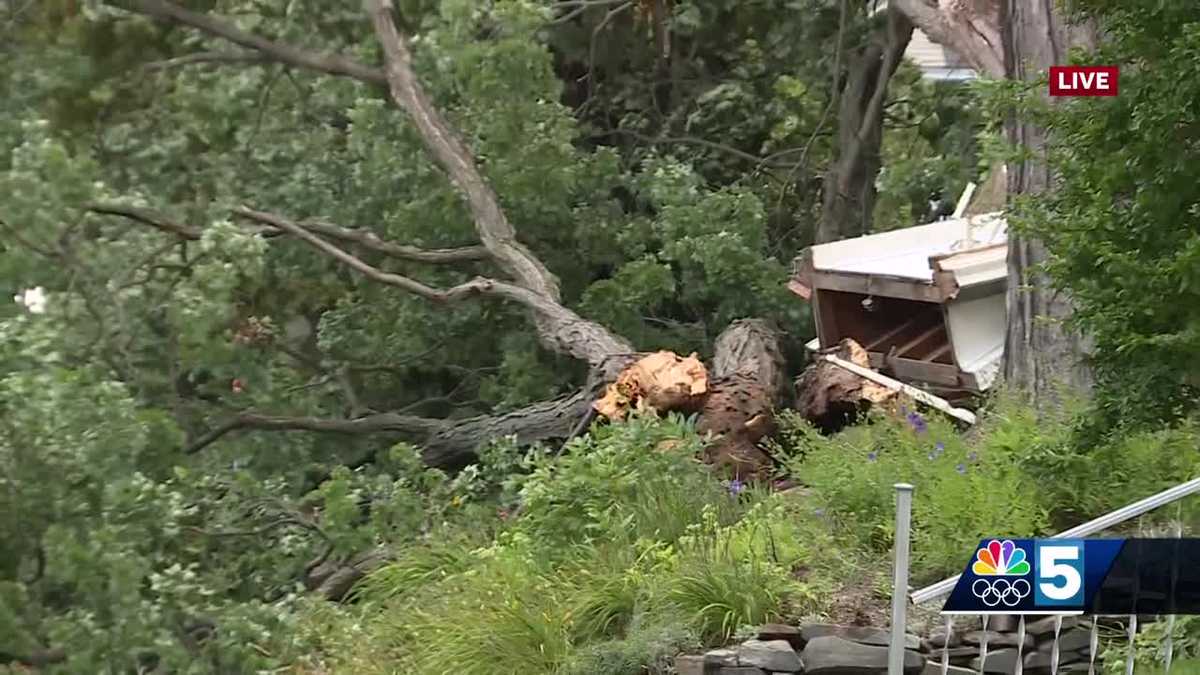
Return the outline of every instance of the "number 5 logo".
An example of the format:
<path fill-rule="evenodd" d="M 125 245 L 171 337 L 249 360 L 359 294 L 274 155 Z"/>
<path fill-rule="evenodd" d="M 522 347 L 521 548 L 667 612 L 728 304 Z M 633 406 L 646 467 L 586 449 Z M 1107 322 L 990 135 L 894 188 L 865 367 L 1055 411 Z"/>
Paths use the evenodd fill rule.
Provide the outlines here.
<path fill-rule="evenodd" d="M 1081 607 L 1084 603 L 1083 574 L 1084 570 L 1084 542 L 1080 540 L 1050 540 L 1035 542 L 1036 563 L 1035 606 L 1068 606 Z"/>

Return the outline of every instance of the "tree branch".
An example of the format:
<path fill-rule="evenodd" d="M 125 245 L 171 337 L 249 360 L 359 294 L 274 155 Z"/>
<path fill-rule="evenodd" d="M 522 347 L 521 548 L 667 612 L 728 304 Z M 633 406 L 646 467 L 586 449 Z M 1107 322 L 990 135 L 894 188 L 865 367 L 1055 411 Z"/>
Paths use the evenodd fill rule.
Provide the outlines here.
<path fill-rule="evenodd" d="M 208 15 L 194 12 L 164 0 L 114 0 L 114 5 L 137 13 L 186 25 L 261 53 L 268 59 L 292 66 L 336 76 L 345 76 L 370 84 L 386 84 L 386 79 L 383 72 L 338 54 L 323 54 L 306 51 L 289 45 L 276 42 L 243 31 L 227 21 Z"/>
<path fill-rule="evenodd" d="M 276 214 L 260 211 L 244 206 L 234 209 L 235 214 L 269 225 L 302 240 L 328 256 L 337 260 L 374 281 L 397 287 L 425 298 L 439 303 L 457 300 L 469 295 L 492 290 L 492 286 L 501 282 L 480 278 L 443 290 L 434 288 L 408 277 L 383 271 L 308 231 L 305 227 Z"/>
<path fill-rule="evenodd" d="M 927 0 L 893 0 L 891 6 L 907 15 L 914 24 L 934 41 L 952 49 L 980 72 L 994 78 L 1005 78 L 1005 72 L 1003 46 L 999 40 L 1000 32 L 1000 14 L 998 3 L 993 0 L 985 0 L 972 3 L 973 7 L 963 12 L 949 12 Z"/>
<path fill-rule="evenodd" d="M 554 299 L 525 287 L 502 281 L 480 277 L 447 289 L 436 289 L 408 277 L 380 270 L 309 232 L 302 226 L 276 214 L 259 211 L 244 206 L 234 210 L 237 214 L 282 230 L 304 241 L 323 253 L 337 260 L 377 282 L 398 287 L 435 302 L 442 303 L 460 300 L 473 295 L 488 294 L 520 303 L 532 312 L 539 328 L 539 336 L 550 349 L 584 360 L 593 368 L 600 368 L 610 375 L 616 375 L 610 369 L 620 362 L 622 357 L 634 353 L 632 345 L 594 322 L 586 320 Z"/>
<path fill-rule="evenodd" d="M 184 453 L 193 454 L 211 445 L 229 433 L 241 430 L 281 431 L 305 431 L 354 435 L 382 434 L 399 436 L 421 446 L 425 463 L 435 467 L 452 467 L 464 465 L 472 460 L 478 447 L 491 439 L 512 435 L 522 444 L 567 437 L 589 408 L 594 392 L 589 388 L 564 397 L 537 403 L 505 414 L 480 416 L 459 420 L 434 419 L 388 412 L 352 419 L 268 415 L 247 411 L 239 414 L 212 430 L 185 448 Z"/>
<path fill-rule="evenodd" d="M 143 66 L 146 70 L 155 71 L 197 64 L 236 64 L 240 63 L 253 64 L 265 63 L 271 60 L 261 53 L 252 51 L 238 53 L 212 52 L 201 52 L 189 54 L 165 60 L 148 63 Z"/>
<path fill-rule="evenodd" d="M 555 301 L 560 299 L 558 280 L 532 252 L 517 240 L 515 229 L 508 220 L 493 189 L 481 174 L 473 156 L 462 139 L 434 105 L 415 75 L 408 40 L 396 27 L 391 14 L 391 0 L 368 0 L 369 12 L 385 57 L 385 71 L 392 100 L 410 115 L 427 149 L 466 199 L 481 241 L 504 271 L 519 285 Z"/>
<path fill-rule="evenodd" d="M 386 68 L 383 73 L 338 55 L 315 54 L 241 31 L 226 21 L 190 11 L 163 0 L 118 0 L 121 6 L 146 15 L 173 20 L 262 53 L 282 63 L 375 83 L 387 82 L 393 102 L 409 114 L 427 150 L 465 198 L 477 232 L 491 259 L 512 279 L 511 283 L 480 278 L 446 290 L 434 289 L 412 279 L 379 270 L 308 232 L 305 227 L 285 220 L 275 225 L 379 282 L 391 284 L 439 302 L 455 300 L 474 293 L 487 292 L 520 302 L 533 311 L 540 340 L 552 349 L 586 360 L 592 368 L 614 377 L 616 367 L 634 350 L 629 342 L 561 305 L 558 280 L 541 261 L 517 239 L 515 229 L 509 222 L 491 185 L 483 177 L 464 141 L 441 114 L 415 77 L 407 37 L 398 31 L 391 15 L 391 0 L 368 0 L 369 12 L 385 57 Z M 240 215 L 257 219 L 273 215 L 240 208 Z"/>
<path fill-rule="evenodd" d="M 151 209 L 116 204 L 100 203 L 88 203 L 84 208 L 88 211 L 99 214 L 120 216 L 152 227 L 187 240 L 196 241 L 200 239 L 202 235 L 201 229 L 175 221 Z"/>
<path fill-rule="evenodd" d="M 486 260 L 490 258 L 490 253 L 486 247 L 479 245 L 450 248 L 427 249 L 384 241 L 368 230 L 343 228 L 339 226 L 319 221 L 307 221 L 299 224 L 303 229 L 331 238 L 353 243 L 394 258 L 427 263 L 445 263 Z"/>
<path fill-rule="evenodd" d="M 325 222 L 306 222 L 293 225 L 330 238 L 352 243 L 393 258 L 426 263 L 445 263 L 486 260 L 491 256 L 486 248 L 478 245 L 453 248 L 426 249 L 387 242 L 368 230 L 345 228 Z M 201 238 L 204 229 L 175 221 L 153 210 L 117 204 L 103 203 L 91 203 L 84 208 L 94 213 L 124 217 L 185 239 L 195 241 Z M 271 237 L 290 233 L 268 219 L 260 218 L 247 214 L 239 213 L 268 226 L 257 232 L 260 236 Z"/>

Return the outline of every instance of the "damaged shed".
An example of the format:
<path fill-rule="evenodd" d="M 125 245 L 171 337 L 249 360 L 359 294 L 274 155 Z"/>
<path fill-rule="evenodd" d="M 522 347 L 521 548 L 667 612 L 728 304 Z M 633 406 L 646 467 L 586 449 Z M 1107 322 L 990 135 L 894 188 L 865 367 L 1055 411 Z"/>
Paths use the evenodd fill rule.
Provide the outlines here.
<path fill-rule="evenodd" d="M 814 351 L 833 348 L 849 337 L 866 350 L 871 368 L 899 380 L 951 398 L 987 390 L 995 381 L 1002 360 L 1006 326 L 1007 238 L 1006 222 L 999 213 L 989 213 L 885 232 L 813 246 L 798 256 L 789 288 L 812 305 L 818 337 L 807 345 Z"/>

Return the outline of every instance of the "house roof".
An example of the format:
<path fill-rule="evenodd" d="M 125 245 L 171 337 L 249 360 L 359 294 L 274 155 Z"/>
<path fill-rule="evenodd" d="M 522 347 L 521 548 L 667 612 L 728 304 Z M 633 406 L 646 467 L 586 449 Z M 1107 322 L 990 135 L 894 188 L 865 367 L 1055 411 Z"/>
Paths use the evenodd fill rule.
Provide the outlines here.
<path fill-rule="evenodd" d="M 961 56 L 933 40 L 920 29 L 915 29 L 905 52 L 905 57 L 917 65 L 925 78 L 935 80 L 961 81 L 975 79 L 976 73 Z M 888 5 L 887 0 L 880 0 L 869 10 L 871 15 L 887 9 Z"/>
<path fill-rule="evenodd" d="M 812 246 L 812 266 L 815 271 L 883 276 L 927 283 L 935 282 L 935 272 L 950 273 L 960 288 L 1003 278 L 1006 274 L 1006 222 L 997 212 L 968 218 L 958 218 Z"/>
<path fill-rule="evenodd" d="M 965 60 L 954 52 L 929 38 L 926 34 L 918 29 L 914 31 L 904 56 L 915 63 L 926 77 L 931 79 L 958 80 L 966 80 L 975 78 L 975 73 Z"/>

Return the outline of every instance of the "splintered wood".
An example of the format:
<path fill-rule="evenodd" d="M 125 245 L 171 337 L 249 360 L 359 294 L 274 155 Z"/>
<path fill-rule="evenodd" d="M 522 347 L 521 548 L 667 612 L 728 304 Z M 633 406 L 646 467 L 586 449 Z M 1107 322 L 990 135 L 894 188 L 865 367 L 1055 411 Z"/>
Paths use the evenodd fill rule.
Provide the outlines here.
<path fill-rule="evenodd" d="M 857 413 L 872 405 L 881 404 L 897 396 L 897 392 L 823 360 L 819 360 L 805 370 L 796 382 L 796 408 L 803 416 L 825 431 L 833 431 L 850 422 Z M 869 356 L 866 350 L 854 340 L 848 338 L 842 340 L 836 347 L 824 353 L 831 353 L 844 360 L 864 368 L 870 368 Z"/>
<path fill-rule="evenodd" d="M 641 409 L 652 408 L 660 412 L 673 411 L 696 411 L 702 406 L 709 388 L 707 370 L 694 353 L 685 358 L 669 351 L 660 351 L 644 357 L 623 371 L 614 383 L 608 386 L 603 397 L 593 404 L 596 411 L 607 418 L 617 420 L 623 419 L 631 409 Z"/>

